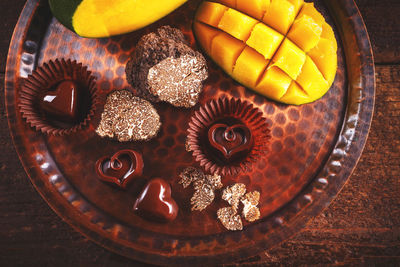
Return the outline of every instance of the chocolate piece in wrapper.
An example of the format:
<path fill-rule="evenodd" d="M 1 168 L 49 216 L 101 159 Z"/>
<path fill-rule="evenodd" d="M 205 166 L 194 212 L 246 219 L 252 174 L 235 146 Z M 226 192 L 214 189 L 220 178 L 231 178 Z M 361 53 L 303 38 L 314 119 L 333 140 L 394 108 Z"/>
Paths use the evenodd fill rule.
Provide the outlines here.
<path fill-rule="evenodd" d="M 195 210 L 201 211 L 203 210 L 212 203 L 215 197 L 215 190 L 222 188 L 221 177 L 218 175 L 206 175 L 200 170 L 192 167 L 188 167 L 179 175 L 181 179 L 179 182 L 185 188 L 189 186 L 192 182 L 194 187 L 195 191 L 191 199 L 192 211 Z"/>
<path fill-rule="evenodd" d="M 242 215 L 244 216 L 247 221 L 252 222 L 259 219 L 260 217 L 260 212 L 257 206 L 259 204 L 260 194 L 257 190 L 252 192 L 246 193 L 246 195 L 240 200 L 244 206 L 242 211 Z"/>
<path fill-rule="evenodd" d="M 249 102 L 233 98 L 223 98 L 212 100 L 199 108 L 193 115 L 189 124 L 187 141 L 187 145 L 196 161 L 204 168 L 206 172 L 215 173 L 223 175 L 233 175 L 250 169 L 252 164 L 262 155 L 267 153 L 270 136 L 270 130 L 262 111 Z"/>
<path fill-rule="evenodd" d="M 232 207 L 223 207 L 225 208 L 220 208 L 217 212 L 217 216 L 218 218 L 226 229 L 233 231 L 242 230 L 243 228 L 242 219 L 241 221 L 240 215 L 238 215 L 236 210 Z"/>
<path fill-rule="evenodd" d="M 64 135 L 76 132 L 86 127 L 94 115 L 96 107 L 99 101 L 96 87 L 95 78 L 82 64 L 75 61 L 60 59 L 54 61 L 50 61 L 37 68 L 23 83 L 20 93 L 20 100 L 19 107 L 23 117 L 31 126 L 44 133 L 54 135 Z"/>
<path fill-rule="evenodd" d="M 177 107 L 192 107 L 197 103 L 198 97 L 202 89 L 204 80 L 208 77 L 206 61 L 202 54 L 190 48 L 181 31 L 169 26 L 163 26 L 155 31 L 144 36 L 140 39 L 132 56 L 128 62 L 125 70 L 128 83 L 132 85 L 136 90 L 138 95 L 152 102 L 166 101 Z"/>
<path fill-rule="evenodd" d="M 156 110 L 151 103 L 146 100 L 136 97 L 128 90 L 120 90 L 112 92 L 108 95 L 101 118 L 100 124 L 96 130 L 96 133 L 102 137 L 114 138 L 121 142 L 127 141 L 148 140 L 156 136 L 161 126 L 160 118 Z"/>
<path fill-rule="evenodd" d="M 222 199 L 226 201 L 236 210 L 238 209 L 238 206 L 241 198 L 246 192 L 246 187 L 244 184 L 240 183 L 236 183 L 236 184 L 226 187 L 223 191 L 222 195 Z"/>

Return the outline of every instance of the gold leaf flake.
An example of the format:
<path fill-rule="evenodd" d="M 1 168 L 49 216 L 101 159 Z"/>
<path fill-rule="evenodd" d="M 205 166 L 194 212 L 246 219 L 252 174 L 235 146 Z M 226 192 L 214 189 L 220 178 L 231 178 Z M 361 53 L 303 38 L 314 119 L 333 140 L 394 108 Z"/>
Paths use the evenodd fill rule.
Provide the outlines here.
<path fill-rule="evenodd" d="M 243 229 L 243 225 L 239 214 L 238 216 L 236 210 L 232 207 L 223 207 L 225 208 L 220 208 L 217 212 L 218 219 L 219 219 L 225 228 L 232 231 L 241 230 Z"/>

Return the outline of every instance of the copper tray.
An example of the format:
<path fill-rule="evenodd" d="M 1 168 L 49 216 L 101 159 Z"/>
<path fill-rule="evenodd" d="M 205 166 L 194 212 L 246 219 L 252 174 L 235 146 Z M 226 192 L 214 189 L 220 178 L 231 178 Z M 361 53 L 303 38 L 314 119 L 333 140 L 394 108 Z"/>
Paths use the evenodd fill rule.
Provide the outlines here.
<path fill-rule="evenodd" d="M 223 263 L 254 255 L 279 243 L 304 227 L 308 220 L 322 211 L 338 193 L 352 172 L 362 152 L 368 133 L 373 112 L 375 88 L 373 57 L 369 40 L 363 21 L 353 0 L 337 0 L 315 1 L 318 8 L 325 16 L 334 29 L 339 43 L 337 76 L 332 88 L 324 97 L 314 103 L 298 107 L 279 104 L 268 100 L 237 84 L 209 60 L 210 75 L 200 100 L 201 104 L 223 95 L 238 97 L 250 101 L 261 109 L 271 125 L 270 153 L 255 164 L 252 171 L 232 177 L 225 177 L 223 181 L 225 185 L 238 181 L 246 184 L 249 190 L 258 190 L 262 193 L 260 207 L 262 218 L 254 223 L 246 223 L 243 231 L 233 232 L 226 231 L 216 219 L 216 209 L 227 205 L 220 200 L 215 202 L 204 212 L 190 212 L 189 200 L 193 190 L 181 188 L 177 175 L 186 166 L 198 166 L 184 148 L 188 120 L 195 109 L 177 109 L 165 104 L 157 104 L 163 123 L 161 132 L 156 139 L 146 143 L 127 143 L 123 144 L 98 137 L 94 132 L 99 118 L 99 114 L 84 131 L 65 137 L 46 136 L 31 129 L 21 117 L 17 107 L 19 102 L 18 95 L 23 80 L 39 65 L 51 59 L 59 58 L 74 59 L 88 66 L 97 78 L 98 86 L 103 98 L 112 90 L 128 87 L 124 72 L 124 67 L 139 38 L 144 34 L 164 24 L 170 24 L 181 28 L 194 48 L 195 42 L 191 32 L 191 20 L 199 1 L 192 0 L 162 20 L 144 29 L 133 33 L 105 39 L 88 39 L 80 38 L 60 25 L 51 15 L 47 2 L 43 0 L 28 0 L 15 29 L 9 50 L 5 82 L 6 105 L 10 130 L 21 161 L 34 186 L 55 212 L 77 230 L 95 242 L 115 252 L 137 260 L 157 264 Z M 158 224 L 145 221 L 131 212 L 133 202 L 141 187 L 137 185 L 126 191 L 118 190 L 103 183 L 97 179 L 94 168 L 95 161 L 105 155 L 111 155 L 123 148 L 132 148 L 142 151 L 145 160 L 144 179 L 160 176 L 168 180 L 172 185 L 173 195 L 180 207 L 180 212 L 174 223 Z"/>

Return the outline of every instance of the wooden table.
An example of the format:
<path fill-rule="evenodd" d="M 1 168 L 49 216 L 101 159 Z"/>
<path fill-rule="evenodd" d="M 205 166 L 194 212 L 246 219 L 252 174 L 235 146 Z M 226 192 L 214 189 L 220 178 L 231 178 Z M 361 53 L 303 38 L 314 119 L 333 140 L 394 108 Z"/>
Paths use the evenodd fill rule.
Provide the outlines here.
<path fill-rule="evenodd" d="M 337 198 L 322 214 L 311 220 L 306 228 L 295 236 L 273 249 L 253 258 L 245 260 L 245 264 L 294 265 L 304 264 L 363 265 L 400 265 L 400 15 L 400 0 L 356 0 L 368 28 L 375 55 L 377 87 L 375 113 L 366 147 L 355 171 Z M 13 266 L 17 265 L 32 266 L 119 266 L 144 265 L 108 251 L 88 240 L 76 232 L 53 212 L 32 186 L 20 163 L 9 134 L 4 104 L 4 79 L 6 60 L 10 38 L 25 0 L 1 0 L 0 5 L 1 26 L 0 31 L 0 100 L 0 148 L 0 266 Z"/>

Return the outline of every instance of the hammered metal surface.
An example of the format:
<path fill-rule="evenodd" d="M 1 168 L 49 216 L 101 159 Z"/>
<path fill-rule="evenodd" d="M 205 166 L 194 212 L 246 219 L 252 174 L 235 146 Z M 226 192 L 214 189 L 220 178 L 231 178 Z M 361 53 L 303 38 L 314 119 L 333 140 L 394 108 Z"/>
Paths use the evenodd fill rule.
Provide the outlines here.
<path fill-rule="evenodd" d="M 350 174 L 360 156 L 368 131 L 374 102 L 374 83 L 372 59 L 368 37 L 354 2 L 345 0 L 337 1 L 326 1 L 326 5 L 317 1 L 317 5 L 335 30 L 339 42 L 338 59 L 338 71 L 333 86 L 323 98 L 313 103 L 297 107 L 280 104 L 268 100 L 236 83 L 207 58 L 210 74 L 200 99 L 200 105 L 222 96 L 231 96 L 249 101 L 262 110 L 267 118 L 271 131 L 270 152 L 255 164 L 251 171 L 235 176 L 227 176 L 222 179 L 225 186 L 239 181 L 245 184 L 249 191 L 258 190 L 261 194 L 260 204 L 261 220 L 254 223 L 246 223 L 243 232 L 227 232 L 216 218 L 216 211 L 225 204 L 219 199 L 202 213 L 190 211 L 191 190 L 181 188 L 178 175 L 185 167 L 198 165 L 185 149 L 188 122 L 195 109 L 179 109 L 163 103 L 154 105 L 160 113 L 162 124 L 161 130 L 156 138 L 148 142 L 120 143 L 98 137 L 94 131 L 100 119 L 100 111 L 87 128 L 80 132 L 65 137 L 46 136 L 32 130 L 21 117 L 17 109 L 19 91 L 21 82 L 36 66 L 53 59 L 60 58 L 75 60 L 87 66 L 97 78 L 97 83 L 103 104 L 108 93 L 113 90 L 130 88 L 125 78 L 125 65 L 137 42 L 142 35 L 166 24 L 181 28 L 194 48 L 195 42 L 190 28 L 194 10 L 200 1 L 191 1 L 160 21 L 144 29 L 130 34 L 104 39 L 90 39 L 80 38 L 60 25 L 51 15 L 46 1 L 32 0 L 27 3 L 18 23 L 11 45 L 7 64 L 6 85 L 6 100 L 9 123 L 17 151 L 25 168 L 33 183 L 52 208 L 64 219 L 84 234 L 104 246 L 126 256 L 153 263 L 177 263 L 201 261 L 222 262 L 252 255 L 281 241 L 302 227 L 310 217 L 317 214 L 335 196 Z M 146 221 L 132 213 L 132 204 L 145 182 L 152 177 L 162 177 L 171 183 L 173 196 L 180 207 L 180 212 L 174 222 L 167 224 L 159 224 Z M 105 155 L 112 154 L 121 149 L 133 149 L 142 152 L 145 164 L 143 178 L 135 181 L 125 192 L 111 187 L 97 179 L 94 167 L 96 160 Z M 326 6 L 330 8 L 335 24 L 328 13 Z"/>

